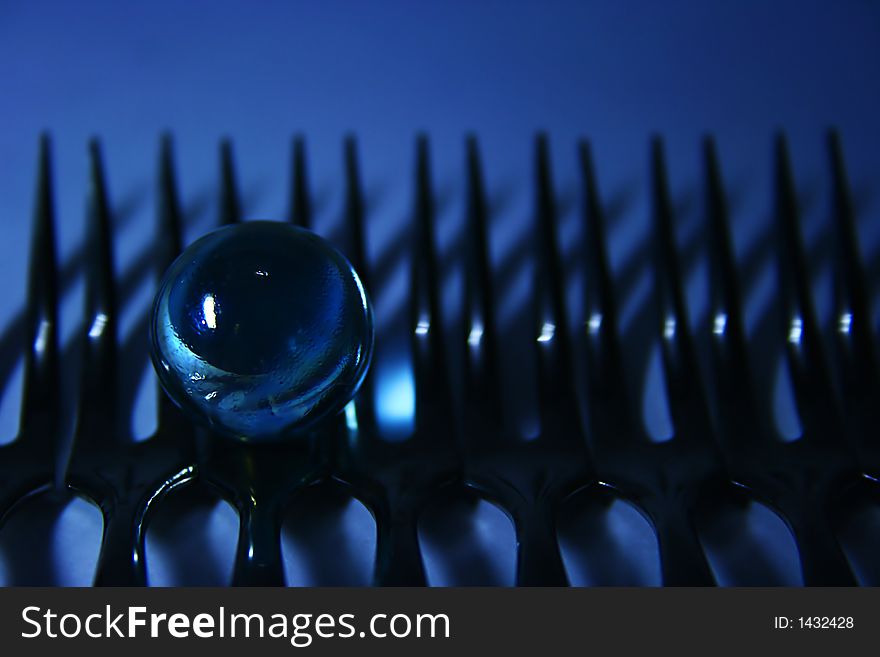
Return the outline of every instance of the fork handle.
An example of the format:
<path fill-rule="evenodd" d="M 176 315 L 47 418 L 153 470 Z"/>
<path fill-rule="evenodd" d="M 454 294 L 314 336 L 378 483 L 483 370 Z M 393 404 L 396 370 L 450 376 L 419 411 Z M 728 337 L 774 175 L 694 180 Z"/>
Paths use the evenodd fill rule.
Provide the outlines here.
<path fill-rule="evenodd" d="M 125 506 L 115 508 L 109 511 L 104 511 L 104 528 L 100 553 L 94 579 L 94 586 L 146 586 L 146 574 L 144 548 L 141 529 L 143 514 L 139 508 Z"/>
<path fill-rule="evenodd" d="M 377 517 L 377 537 L 374 585 L 379 586 L 427 586 L 427 581 L 418 540 L 416 518 L 411 514 L 391 515 L 381 520 Z"/>
<path fill-rule="evenodd" d="M 558 543 L 555 524 L 550 509 L 534 509 L 522 517 L 517 524 L 518 540 L 516 586 L 550 586 L 561 587 L 568 586 L 569 582 L 562 559 Z"/>
<path fill-rule="evenodd" d="M 243 505 L 239 510 L 240 526 L 238 544 L 232 582 L 232 586 L 257 586 L 264 587 L 285 585 L 285 580 L 281 550 L 280 527 L 277 511 L 273 505 Z"/>
<path fill-rule="evenodd" d="M 696 533 L 686 512 L 679 508 L 665 509 L 663 514 L 658 516 L 654 523 L 658 538 L 663 586 L 715 586 L 716 582 Z"/>
<path fill-rule="evenodd" d="M 857 586 L 858 582 L 853 573 L 844 554 L 831 529 L 823 519 L 813 517 L 798 523 L 794 530 L 800 556 L 803 579 L 806 586 Z"/>

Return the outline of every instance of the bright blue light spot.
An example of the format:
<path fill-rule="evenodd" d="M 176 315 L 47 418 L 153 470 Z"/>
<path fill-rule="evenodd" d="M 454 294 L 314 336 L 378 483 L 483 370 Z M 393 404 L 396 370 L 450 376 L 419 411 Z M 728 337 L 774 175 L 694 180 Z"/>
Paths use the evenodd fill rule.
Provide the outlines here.
<path fill-rule="evenodd" d="M 350 401 L 344 408 L 347 428 L 352 432 L 357 432 L 358 428 L 357 412 L 354 401 Z"/>
<path fill-rule="evenodd" d="M 384 435 L 391 439 L 402 438 L 410 434 L 414 429 L 415 399 L 413 371 L 408 363 L 404 362 L 389 367 L 382 371 L 377 373 L 377 413 L 378 421 Z"/>

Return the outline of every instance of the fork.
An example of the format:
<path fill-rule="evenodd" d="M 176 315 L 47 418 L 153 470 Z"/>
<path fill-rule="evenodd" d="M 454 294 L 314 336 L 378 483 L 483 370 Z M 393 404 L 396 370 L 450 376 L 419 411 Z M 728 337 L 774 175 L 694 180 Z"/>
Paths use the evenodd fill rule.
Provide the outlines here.
<path fill-rule="evenodd" d="M 24 384 L 18 435 L 14 441 L 0 447 L 0 528 L 16 505 L 28 497 L 52 488 L 55 480 L 54 456 L 58 450 L 60 405 L 58 336 L 58 279 L 55 239 L 50 140 L 48 135 L 42 135 L 39 147 L 38 174 L 28 277 Z"/>
<path fill-rule="evenodd" d="M 432 190 L 428 139 L 419 135 L 416 147 L 414 226 L 409 322 L 415 383 L 415 425 L 413 435 L 401 442 L 388 442 L 381 436 L 369 410 L 364 424 L 362 410 L 371 407 L 371 387 L 367 387 L 367 397 L 357 405 L 357 425 L 338 446 L 333 477 L 368 507 L 376 520 L 377 538 L 374 583 L 379 586 L 425 586 L 427 580 L 419 546 L 417 524 L 422 509 L 441 491 L 455 482 L 460 474 L 460 468 L 441 320 L 435 243 L 433 234 L 435 205 Z M 363 205 L 359 192 L 359 177 L 354 154 L 354 141 L 348 140 L 346 148 L 347 173 L 349 182 L 347 212 L 355 244 L 356 259 L 362 260 L 360 272 L 369 280 L 369 271 L 363 259 Z"/>
<path fill-rule="evenodd" d="M 77 419 L 71 455 L 65 478 L 68 488 L 97 504 L 103 514 L 104 526 L 100 553 L 94 581 L 95 585 L 146 585 L 145 532 L 151 515 L 165 496 L 195 479 L 192 427 L 160 392 L 158 407 L 158 429 L 146 442 L 130 443 L 120 421 L 117 387 L 119 383 L 117 333 L 117 309 L 112 254 L 112 221 L 100 144 L 93 139 L 89 144 L 91 189 L 89 202 L 87 243 L 89 252 L 86 287 L 84 351 Z M 174 177 L 170 138 L 166 137 L 161 146 L 157 252 L 161 272 L 180 249 L 180 214 Z"/>
<path fill-rule="evenodd" d="M 673 220 L 662 141 L 656 137 L 651 144 L 651 171 L 653 184 L 655 295 L 658 302 L 657 326 L 661 343 L 667 392 L 674 434 L 670 440 L 660 443 L 649 442 L 636 419 L 639 415 L 628 398 L 619 338 L 617 313 L 608 259 L 603 214 L 589 142 L 581 142 L 579 152 L 585 198 L 585 217 L 588 224 L 587 285 L 587 380 L 590 438 L 598 475 L 603 483 L 634 504 L 654 526 L 658 539 L 663 585 L 713 585 L 715 580 L 696 533 L 695 520 L 703 507 L 732 493 L 725 465 L 717 449 L 715 435 L 693 341 L 675 247 Z"/>
<path fill-rule="evenodd" d="M 513 520 L 517 541 L 516 584 L 523 586 L 566 586 L 568 581 L 556 537 L 556 513 L 563 500 L 576 491 L 595 486 L 595 479 L 581 426 L 574 384 L 574 372 L 560 260 L 557 250 L 556 227 L 557 216 L 549 160 L 547 136 L 539 134 L 535 143 L 535 214 L 538 243 L 535 288 L 535 344 L 538 361 L 538 398 L 541 427 L 540 436 L 527 442 L 506 433 L 501 420 L 500 380 L 497 335 L 488 251 L 488 214 L 477 139 L 471 136 L 467 142 L 468 198 L 468 244 L 465 280 L 465 358 L 464 405 L 465 482 L 480 495 L 497 504 Z"/>
<path fill-rule="evenodd" d="M 727 207 L 714 141 L 707 139 L 704 150 L 708 212 L 712 231 L 712 312 L 715 319 L 713 350 L 719 405 L 720 440 L 736 481 L 748 488 L 787 522 L 796 538 L 805 585 L 849 585 L 857 583 L 831 529 L 837 495 L 858 480 L 857 464 L 839 431 L 843 423 L 832 383 L 811 294 L 786 139 L 780 135 L 776 141 L 775 212 L 778 228 L 780 294 L 784 311 L 785 346 L 798 410 L 803 426 L 803 436 L 795 442 L 783 443 L 769 431 L 753 396 L 739 285 L 732 251 Z"/>
<path fill-rule="evenodd" d="M 840 366 L 848 432 L 853 436 L 863 471 L 870 480 L 880 480 L 880 453 L 877 429 L 880 423 L 877 401 L 880 397 L 880 374 L 871 323 L 872 312 L 862 257 L 859 249 L 854 212 L 840 137 L 833 129 L 828 136 L 828 146 L 833 188 L 832 212 L 837 238 L 837 259 L 835 271 L 835 323 L 833 327 Z"/>

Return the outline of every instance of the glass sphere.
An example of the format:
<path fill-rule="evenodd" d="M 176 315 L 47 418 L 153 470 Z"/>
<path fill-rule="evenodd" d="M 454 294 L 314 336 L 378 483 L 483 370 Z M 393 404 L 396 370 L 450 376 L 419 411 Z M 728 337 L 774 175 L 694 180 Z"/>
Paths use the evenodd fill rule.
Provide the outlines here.
<path fill-rule="evenodd" d="M 340 411 L 355 394 L 368 369 L 373 345 L 372 310 L 360 280 L 349 261 L 326 240 L 307 230 L 275 221 L 251 221 L 218 229 L 197 240 L 181 254 L 164 274 L 153 305 L 151 321 L 151 355 L 162 386 L 172 401 L 198 421 L 223 434 L 243 440 L 277 440 L 303 433 L 322 419 Z"/>

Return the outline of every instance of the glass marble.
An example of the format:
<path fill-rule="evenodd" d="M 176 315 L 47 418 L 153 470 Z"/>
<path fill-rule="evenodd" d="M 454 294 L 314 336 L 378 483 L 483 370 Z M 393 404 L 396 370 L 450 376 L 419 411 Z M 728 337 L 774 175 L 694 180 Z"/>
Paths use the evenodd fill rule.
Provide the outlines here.
<path fill-rule="evenodd" d="M 151 355 L 162 386 L 173 402 L 202 424 L 230 437 L 250 441 L 272 441 L 301 435 L 324 418 L 340 411 L 355 394 L 369 367 L 373 343 L 372 309 L 359 277 L 347 259 L 326 240 L 307 230 L 276 221 L 250 221 L 213 231 L 192 244 L 176 260 L 163 276 L 153 306 L 151 320 Z"/>

